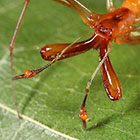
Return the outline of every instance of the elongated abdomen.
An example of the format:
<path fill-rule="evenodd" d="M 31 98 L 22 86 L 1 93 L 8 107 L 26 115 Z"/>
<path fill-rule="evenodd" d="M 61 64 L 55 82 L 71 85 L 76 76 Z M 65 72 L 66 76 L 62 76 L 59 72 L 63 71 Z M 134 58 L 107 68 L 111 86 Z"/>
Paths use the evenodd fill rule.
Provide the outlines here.
<path fill-rule="evenodd" d="M 111 100 L 119 100 L 122 96 L 122 91 L 120 83 L 118 78 L 111 64 L 109 57 L 107 56 L 106 60 L 105 61 L 101 67 L 101 71 L 104 85 L 106 91 L 108 96 Z M 104 56 L 107 51 L 107 47 L 108 43 L 106 41 L 102 41 L 101 43 L 100 50 L 100 61 L 102 60 Z"/>

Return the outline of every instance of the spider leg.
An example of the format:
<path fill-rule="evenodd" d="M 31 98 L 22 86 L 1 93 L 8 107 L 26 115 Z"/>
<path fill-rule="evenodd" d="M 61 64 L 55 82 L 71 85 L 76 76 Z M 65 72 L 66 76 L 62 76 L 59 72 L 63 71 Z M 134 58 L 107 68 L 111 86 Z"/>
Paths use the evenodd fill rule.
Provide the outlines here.
<path fill-rule="evenodd" d="M 77 0 L 64 0 L 66 1 L 60 0 L 53 0 L 60 3 L 64 5 L 72 8 L 76 10 L 79 14 L 84 22 L 90 26 L 92 28 L 94 28 L 96 25 L 100 17 L 100 15 L 95 13 L 96 12 L 93 12 L 86 7 Z"/>
<path fill-rule="evenodd" d="M 101 72 L 103 81 L 104 87 L 109 98 L 109 99 L 114 100 L 112 101 L 119 100 L 122 96 L 122 91 L 120 83 L 118 78 L 114 70 L 110 61 L 109 57 L 108 55 L 102 66 L 101 67 Z M 100 47 L 100 60 L 101 62 L 104 57 L 107 51 L 107 44 L 108 44 L 107 42 L 103 40 L 102 42 L 101 40 Z"/>
<path fill-rule="evenodd" d="M 48 45 L 43 48 L 42 48 L 40 52 L 43 58 L 44 59 L 52 62 L 50 62 L 50 63 L 39 69 L 35 70 L 26 70 L 24 73 L 24 74 L 17 76 L 13 78 L 15 80 L 23 78 L 30 78 L 38 74 L 47 68 L 51 66 L 56 62 L 59 60 L 66 59 L 66 58 L 74 56 L 82 53 L 87 51 L 92 48 L 93 48 L 97 49 L 99 44 L 99 40 L 96 34 L 94 35 L 89 39 L 88 40 L 77 43 L 75 43 L 83 37 L 84 36 L 77 38 L 74 42 L 67 44 L 54 44 Z"/>
<path fill-rule="evenodd" d="M 67 47 L 72 43 L 57 44 L 53 44 L 47 45 L 41 49 L 40 53 L 41 53 L 42 58 L 48 61 L 52 61 L 56 56 L 57 58 L 57 55 L 61 55 L 58 60 L 61 60 L 74 56 L 85 52 L 92 48 L 97 49 L 99 44 L 99 37 L 98 39 L 97 35 L 93 35 L 90 39 L 80 42 L 74 44 L 70 47 Z"/>
<path fill-rule="evenodd" d="M 79 117 L 80 117 L 83 123 L 83 127 L 86 128 L 86 120 L 88 119 L 88 115 L 85 108 L 87 98 L 89 94 L 91 85 L 93 81 L 93 80 L 95 77 L 97 73 L 101 67 L 102 65 L 105 61 L 108 55 L 111 51 L 111 48 L 109 48 L 107 52 L 105 54 L 103 58 L 100 62 L 96 69 L 92 75 L 90 79 L 87 84 L 86 88 L 85 89 L 85 96 L 81 106 Z"/>
<path fill-rule="evenodd" d="M 30 0 L 26 0 L 22 11 L 20 16 L 15 30 L 13 36 L 11 40 L 10 47 L 9 46 L 10 50 L 10 54 L 11 66 L 12 82 L 12 88 L 13 92 L 14 102 L 16 110 L 17 113 L 19 118 L 20 118 L 20 116 L 17 105 L 16 100 L 15 85 L 15 83 L 13 79 L 14 75 L 13 60 L 13 51 L 15 47 L 16 38 L 21 24 L 22 22 L 22 20 L 26 11 L 27 8 Z"/>
<path fill-rule="evenodd" d="M 89 94 L 90 88 L 93 80 L 99 69 L 100 67 L 101 69 L 101 70 L 104 86 L 108 96 L 111 100 L 119 100 L 122 96 L 120 83 L 114 71 L 110 61 L 109 58 L 108 54 L 111 52 L 111 45 L 109 42 L 109 47 L 107 51 L 108 41 L 101 40 L 100 45 L 100 62 L 98 66 L 88 82 L 85 90 L 85 96 L 83 102 L 81 106 L 80 113 L 80 117 L 83 123 L 84 128 L 86 128 L 86 121 L 88 117 L 88 115 L 86 111 L 85 106 L 87 98 L 87 97 Z"/>
<path fill-rule="evenodd" d="M 109 48 L 100 62 L 98 66 L 92 75 L 90 79 L 87 84 L 86 88 L 85 89 L 85 96 L 81 106 L 80 113 L 80 115 L 79 115 L 83 123 L 84 128 L 86 128 L 86 121 L 88 117 L 88 114 L 86 112 L 85 106 L 87 98 L 89 94 L 90 88 L 94 78 L 95 78 L 96 75 L 99 70 L 103 64 L 106 60 L 106 59 L 108 56 L 108 55 L 111 51 L 111 47 L 109 47 Z"/>

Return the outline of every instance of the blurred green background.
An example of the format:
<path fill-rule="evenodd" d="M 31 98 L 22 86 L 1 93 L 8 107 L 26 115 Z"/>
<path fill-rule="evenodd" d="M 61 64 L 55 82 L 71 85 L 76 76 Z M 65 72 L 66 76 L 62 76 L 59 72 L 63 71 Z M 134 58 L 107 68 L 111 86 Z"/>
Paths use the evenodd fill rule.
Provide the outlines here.
<path fill-rule="evenodd" d="M 87 109 L 89 116 L 89 120 L 87 124 L 87 129 L 83 130 L 81 121 L 78 116 L 81 103 L 84 97 L 84 91 L 88 80 L 98 64 L 99 52 L 94 50 L 88 52 L 57 63 L 39 75 L 31 79 L 16 80 L 16 89 L 18 106 L 21 113 L 48 126 L 53 129 L 81 140 L 133 140 L 140 139 L 140 56 L 140 49 L 139 45 L 133 46 L 113 44 L 112 53 L 111 51 L 110 58 L 113 66 L 118 76 L 122 86 L 123 96 L 121 100 L 114 102 L 109 100 L 104 89 L 100 70 L 94 79 L 89 97 L 87 101 Z M 16 41 L 16 47 L 14 51 L 14 67 L 16 75 L 22 74 L 26 69 L 36 69 L 48 63 L 41 58 L 39 52 L 41 48 L 47 44 L 71 42 L 82 35 L 89 32 L 94 32 L 88 26 L 84 24 L 79 15 L 73 10 L 50 0 L 31 0 Z M 9 55 L 9 44 L 19 16 L 25 0 L 0 0 L 0 81 L 0 103 L 13 109 L 16 109 L 14 107 L 11 84 L 10 60 Z M 66 139 L 43 129 L 23 119 L 19 125 L 18 117 L 1 108 L 0 111 L 0 139 L 3 140 L 47 140 Z M 101 14 L 106 13 L 106 0 L 81 0 L 81 2 L 89 8 Z M 121 5 L 122 1 L 115 1 L 115 6 L 117 7 Z"/>

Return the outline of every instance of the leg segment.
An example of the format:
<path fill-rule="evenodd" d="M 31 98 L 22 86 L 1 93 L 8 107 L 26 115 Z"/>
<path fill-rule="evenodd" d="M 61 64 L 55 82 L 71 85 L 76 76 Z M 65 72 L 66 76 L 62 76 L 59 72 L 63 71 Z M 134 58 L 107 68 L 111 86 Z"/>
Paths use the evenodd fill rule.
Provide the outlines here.
<path fill-rule="evenodd" d="M 22 11 L 19 19 L 15 30 L 13 36 L 11 40 L 10 47 L 10 52 L 11 66 L 12 81 L 13 94 L 14 98 L 14 102 L 17 113 L 19 117 L 20 117 L 17 106 L 16 99 L 15 87 L 15 83 L 13 79 L 14 75 L 13 60 L 13 52 L 15 45 L 16 38 L 21 24 L 22 22 L 22 20 L 24 16 L 26 10 L 29 3 L 29 0 L 26 0 Z"/>
<path fill-rule="evenodd" d="M 35 70 L 26 70 L 24 73 L 24 74 L 17 76 L 13 78 L 15 80 L 23 78 L 30 78 L 38 74 L 42 71 L 49 67 L 53 64 L 59 60 L 65 59 L 72 56 L 77 55 L 84 52 L 90 50 L 88 49 L 94 48 L 96 49 L 98 47 L 99 43 L 99 39 L 97 35 L 95 35 L 88 40 L 82 42 L 76 43 L 77 41 L 81 39 L 81 37 L 80 37 L 73 42 L 74 43 L 68 44 L 56 44 L 48 45 L 41 50 L 41 54 L 44 59 L 47 60 L 51 61 L 50 63 L 43 67 L 39 69 Z"/>
<path fill-rule="evenodd" d="M 91 85 L 94 78 L 98 71 L 101 67 L 102 65 L 105 61 L 108 56 L 108 55 L 111 51 L 111 48 L 109 48 L 107 52 L 105 54 L 103 58 L 100 62 L 98 66 L 92 75 L 90 80 L 88 81 L 85 91 L 85 96 L 83 102 L 81 106 L 80 113 L 79 117 L 80 117 L 83 123 L 83 127 L 86 128 L 86 121 L 88 118 L 88 114 L 86 112 L 85 106 L 88 94 L 89 94 L 90 88 Z"/>
<path fill-rule="evenodd" d="M 72 8 L 76 10 L 79 14 L 85 23 L 92 27 L 93 29 L 96 25 L 98 20 L 99 20 L 100 16 L 101 15 L 97 14 L 96 13 L 91 11 L 83 5 L 77 0 L 64 0 L 66 1 L 60 0 L 53 0 L 60 3 L 64 5 Z"/>
<path fill-rule="evenodd" d="M 51 61 L 58 55 L 62 54 L 61 57 L 60 56 L 58 60 L 61 60 L 74 56 L 85 52 L 92 48 L 97 49 L 97 48 L 99 44 L 99 37 L 98 39 L 97 35 L 92 36 L 90 39 L 89 39 L 85 41 L 79 42 L 72 45 L 70 45 L 72 46 L 68 48 L 68 46 L 72 43 L 60 44 L 54 44 L 48 45 L 42 48 L 40 52 L 43 59 L 48 60 L 46 61 Z M 63 50 L 63 54 L 62 52 Z"/>
<path fill-rule="evenodd" d="M 101 71 L 104 85 L 106 92 L 109 98 L 109 99 L 114 100 L 119 100 L 122 96 L 122 91 L 120 83 L 118 78 L 111 64 L 109 57 L 107 55 L 107 57 L 102 66 L 101 67 Z M 102 41 L 100 45 L 101 46 L 100 49 L 100 60 L 101 62 L 104 57 L 107 51 L 107 42 L 103 41 Z"/>
<path fill-rule="evenodd" d="M 114 7 L 113 5 L 113 1 L 111 0 L 106 0 L 106 7 L 108 11 L 109 12 L 111 12 L 116 9 Z"/>

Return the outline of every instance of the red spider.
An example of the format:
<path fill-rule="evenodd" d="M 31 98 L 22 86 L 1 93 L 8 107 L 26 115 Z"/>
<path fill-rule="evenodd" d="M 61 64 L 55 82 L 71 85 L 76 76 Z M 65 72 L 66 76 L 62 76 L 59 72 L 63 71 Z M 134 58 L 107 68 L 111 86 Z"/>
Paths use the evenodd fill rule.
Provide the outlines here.
<path fill-rule="evenodd" d="M 114 100 L 119 100 L 122 96 L 122 91 L 120 83 L 118 78 L 112 66 L 108 55 L 111 50 L 111 44 L 113 39 L 116 44 L 124 44 L 122 43 L 131 44 L 140 44 L 140 36 L 134 36 L 136 37 L 131 36 L 131 32 L 135 32 L 140 29 L 132 26 L 140 21 L 140 0 L 124 0 L 122 6 L 118 8 L 114 8 L 112 0 L 106 0 L 108 13 L 102 15 L 91 11 L 83 5 L 77 0 L 53 0 L 60 3 L 68 7 L 75 9 L 79 14 L 85 23 L 89 25 L 95 32 L 93 36 L 89 39 L 81 42 L 76 42 L 81 38 L 79 38 L 72 43 L 62 44 L 54 44 L 48 45 L 41 49 L 40 53 L 41 53 L 42 58 L 46 60 L 51 62 L 45 66 L 39 69 L 35 70 L 27 70 L 21 75 L 14 77 L 13 62 L 13 50 L 15 46 L 15 42 L 17 34 L 25 12 L 29 3 L 29 0 L 26 0 L 23 10 L 20 17 L 12 39 L 10 45 L 11 67 L 12 74 L 13 78 L 12 87 L 13 85 L 13 93 L 15 100 L 15 104 L 18 115 L 20 117 L 17 107 L 16 103 L 15 86 L 14 80 L 25 78 L 30 78 L 38 74 L 53 64 L 57 61 L 65 59 L 69 57 L 77 55 L 85 52 L 92 48 L 95 49 L 100 49 L 100 61 L 99 65 L 88 82 L 85 91 L 85 97 L 82 103 L 80 111 L 80 117 L 83 123 L 84 128 L 86 128 L 86 120 L 88 119 L 88 115 L 85 108 L 86 100 L 89 93 L 89 90 L 93 80 L 100 67 L 101 70 L 104 86 L 109 99 Z"/>

